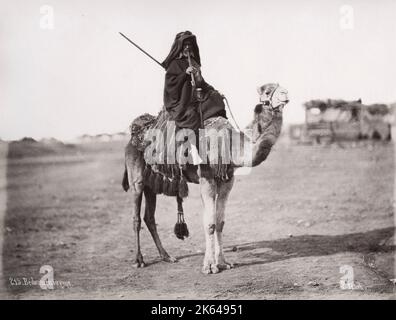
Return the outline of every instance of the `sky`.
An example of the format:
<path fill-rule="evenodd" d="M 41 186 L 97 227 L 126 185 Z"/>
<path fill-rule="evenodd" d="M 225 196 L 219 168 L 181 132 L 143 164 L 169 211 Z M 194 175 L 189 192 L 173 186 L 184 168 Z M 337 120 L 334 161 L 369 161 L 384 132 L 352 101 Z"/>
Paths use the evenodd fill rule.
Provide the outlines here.
<path fill-rule="evenodd" d="M 364 103 L 391 103 L 396 101 L 396 0 L 327 1 L 321 0 L 281 1 L 253 0 L 201 1 L 117 0 L 108 1 L 96 0 L 0 0 L 0 138 L 6 140 L 18 139 L 28 136 L 38 139 L 50 136 L 67 141 L 83 134 L 113 133 L 126 130 L 133 118 L 145 112 L 157 114 L 162 107 L 164 71 L 125 40 L 117 32 L 123 32 L 160 61 L 166 57 L 176 34 L 181 31 L 190 30 L 196 35 L 201 55 L 202 73 L 206 81 L 227 96 L 234 114 L 241 127 L 252 119 L 254 106 L 258 103 L 257 87 L 270 82 L 277 82 L 289 91 L 291 102 L 285 107 L 284 118 L 286 123 L 300 123 L 304 121 L 303 103 L 309 99 L 323 98 L 362 99 Z"/>

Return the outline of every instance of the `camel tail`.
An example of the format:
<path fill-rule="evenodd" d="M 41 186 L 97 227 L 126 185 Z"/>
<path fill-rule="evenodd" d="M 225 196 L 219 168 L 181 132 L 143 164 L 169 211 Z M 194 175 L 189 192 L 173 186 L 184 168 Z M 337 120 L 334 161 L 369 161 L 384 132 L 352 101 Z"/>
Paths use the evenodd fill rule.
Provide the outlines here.
<path fill-rule="evenodd" d="M 127 170 L 126 165 L 125 168 L 122 182 L 122 186 L 125 192 L 127 192 L 129 188 L 129 184 Z"/>

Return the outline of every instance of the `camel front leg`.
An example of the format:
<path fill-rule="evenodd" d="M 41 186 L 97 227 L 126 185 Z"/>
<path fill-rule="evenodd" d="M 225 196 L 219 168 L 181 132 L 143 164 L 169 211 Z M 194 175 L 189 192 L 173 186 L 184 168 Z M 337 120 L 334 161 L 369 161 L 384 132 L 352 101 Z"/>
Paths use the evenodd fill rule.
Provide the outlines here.
<path fill-rule="evenodd" d="M 141 219 L 140 213 L 142 200 L 143 186 L 142 186 L 137 185 L 132 191 L 133 201 L 133 225 L 135 234 L 136 248 L 136 257 L 133 266 L 137 268 L 144 267 L 145 265 L 141 251 L 140 242 Z"/>
<path fill-rule="evenodd" d="M 219 272 L 215 265 L 214 246 L 214 235 L 216 226 L 215 209 L 216 187 L 216 182 L 212 179 L 201 178 L 200 181 L 201 198 L 204 206 L 203 223 L 204 230 L 205 236 L 205 241 L 206 245 L 205 254 L 203 265 L 202 272 L 206 274 L 215 273 Z"/>
<path fill-rule="evenodd" d="M 218 193 L 216 201 L 216 221 L 215 244 L 215 262 L 217 269 L 221 270 L 224 269 L 229 269 L 233 267 L 233 265 L 226 262 L 224 257 L 222 237 L 225 220 L 225 209 L 229 194 L 232 188 L 234 181 L 234 178 L 227 182 L 218 182 Z"/>
<path fill-rule="evenodd" d="M 132 210 L 133 216 L 133 227 L 135 235 L 136 247 L 136 257 L 133 266 L 138 268 L 146 266 L 145 265 L 141 251 L 140 242 L 141 218 L 141 207 L 143 192 L 143 179 L 144 161 L 143 154 L 134 147 L 133 147 L 131 143 L 128 143 L 125 150 L 125 163 L 127 172 L 128 184 L 130 188 L 132 194 L 133 204 Z"/>

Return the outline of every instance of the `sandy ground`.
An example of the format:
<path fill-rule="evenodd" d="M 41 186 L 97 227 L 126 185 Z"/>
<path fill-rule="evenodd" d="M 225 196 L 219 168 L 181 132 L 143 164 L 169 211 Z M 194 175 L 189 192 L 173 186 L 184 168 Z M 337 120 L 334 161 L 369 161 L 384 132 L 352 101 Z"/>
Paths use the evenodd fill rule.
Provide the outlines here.
<path fill-rule="evenodd" d="M 185 203 L 186 218 L 191 236 L 185 241 L 178 240 L 172 232 L 176 218 L 176 202 L 173 198 L 159 197 L 156 217 L 162 242 L 169 253 L 179 259 L 179 263 L 171 264 L 161 261 L 147 228 L 142 229 L 142 248 L 147 268 L 133 269 L 134 249 L 130 194 L 123 192 L 120 183 L 123 171 L 123 143 L 108 143 L 95 145 L 73 154 L 3 160 L 0 164 L 3 173 L 1 190 L 3 202 L 2 266 L 3 272 L 0 298 L 23 299 L 100 299 L 182 299 L 186 298 L 241 299 L 395 299 L 395 285 L 389 280 L 396 278 L 394 269 L 395 255 L 394 239 L 395 225 L 393 206 L 394 196 L 394 153 L 393 144 L 342 148 L 335 146 L 294 146 L 278 144 L 266 162 L 253 170 L 252 174 L 238 177 L 230 198 L 226 215 L 224 242 L 227 260 L 236 264 L 235 268 L 215 275 L 203 275 L 200 271 L 203 258 L 204 240 L 202 225 L 202 207 L 197 185 L 190 186 L 190 196 Z M 35 281 L 41 279 L 40 269 L 45 264 L 54 269 L 55 290 L 42 290 Z M 343 268 L 354 275 L 353 289 L 341 289 L 340 284 Z M 30 283 L 23 283 L 25 277 Z"/>

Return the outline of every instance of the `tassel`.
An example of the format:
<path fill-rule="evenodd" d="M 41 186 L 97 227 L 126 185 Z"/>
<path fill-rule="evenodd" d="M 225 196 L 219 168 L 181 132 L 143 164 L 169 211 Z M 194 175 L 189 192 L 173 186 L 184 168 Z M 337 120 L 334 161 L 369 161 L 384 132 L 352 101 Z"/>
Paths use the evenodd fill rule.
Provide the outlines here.
<path fill-rule="evenodd" d="M 175 225 L 174 230 L 174 232 L 177 238 L 181 240 L 184 240 L 184 238 L 181 232 L 181 225 L 178 221 Z"/>
<path fill-rule="evenodd" d="M 157 194 L 161 194 L 163 189 L 163 176 L 161 174 L 157 173 L 156 173 L 154 181 L 153 190 L 154 193 Z"/>
<path fill-rule="evenodd" d="M 178 218 L 177 223 L 176 223 L 174 228 L 174 232 L 177 238 L 183 240 L 189 236 L 189 232 L 187 226 L 187 225 L 184 220 L 184 216 L 183 212 L 178 212 Z"/>
<path fill-rule="evenodd" d="M 150 176 L 148 180 L 148 184 L 149 188 L 153 190 L 154 188 L 156 177 L 157 173 L 153 171 L 152 170 Z"/>
<path fill-rule="evenodd" d="M 149 178 L 151 174 L 151 168 L 147 166 L 146 166 L 143 173 L 143 180 L 144 184 L 147 184 L 149 180 Z"/>
<path fill-rule="evenodd" d="M 127 192 L 129 188 L 129 184 L 127 172 L 127 169 L 125 168 L 122 182 L 122 186 L 125 192 Z"/>
<path fill-rule="evenodd" d="M 186 238 L 189 237 L 189 231 L 186 223 L 184 222 L 182 222 L 181 227 L 181 233 L 185 239 Z"/>
<path fill-rule="evenodd" d="M 177 180 L 175 176 L 170 182 L 169 195 L 172 196 L 177 196 L 178 192 L 178 178 Z"/>
<path fill-rule="evenodd" d="M 170 194 L 170 183 L 169 179 L 164 176 L 163 181 L 163 194 L 167 196 L 171 195 Z"/>
<path fill-rule="evenodd" d="M 180 198 L 184 198 L 188 197 L 188 187 L 187 182 L 183 175 L 182 174 L 179 180 L 178 189 L 178 194 Z"/>

